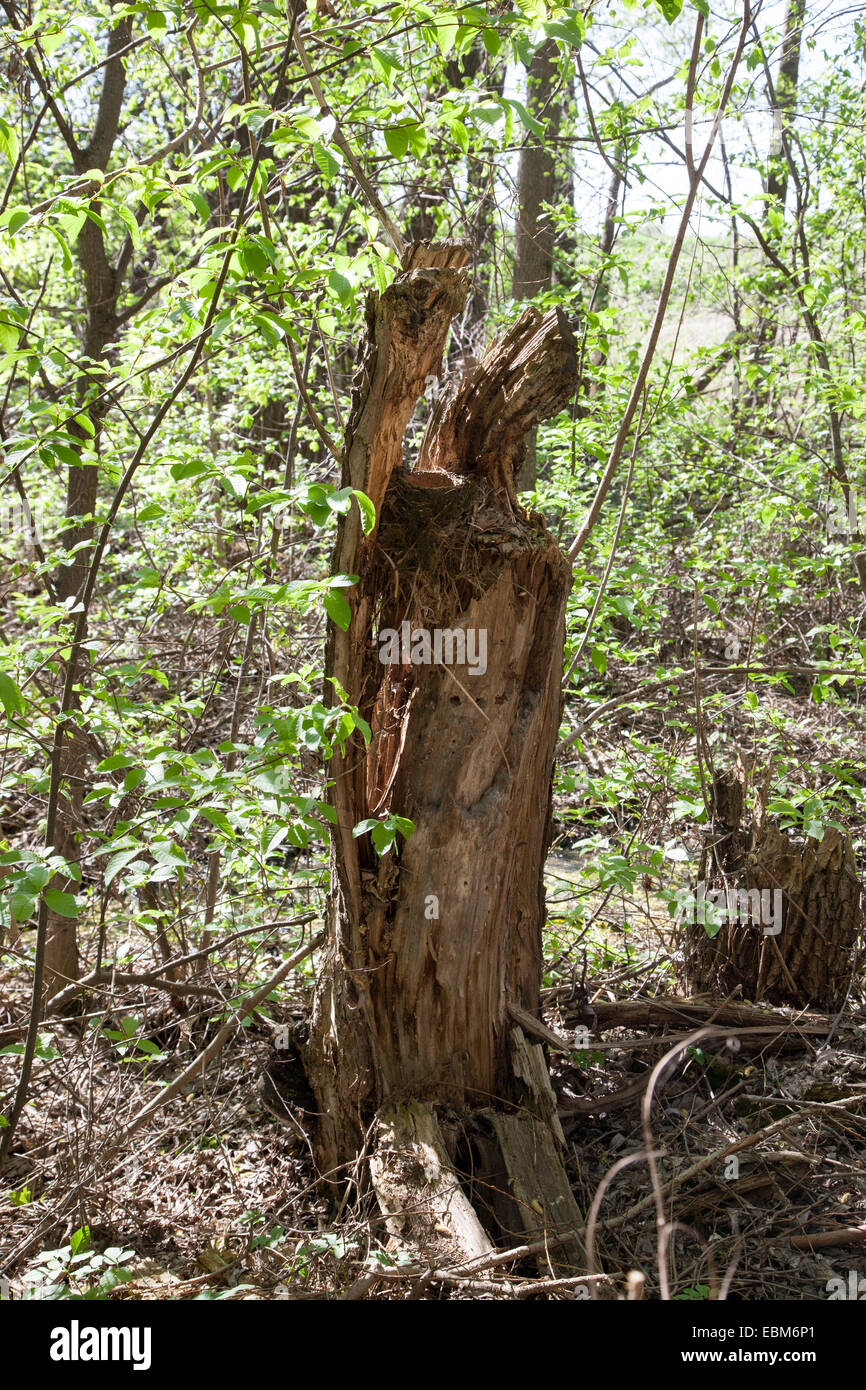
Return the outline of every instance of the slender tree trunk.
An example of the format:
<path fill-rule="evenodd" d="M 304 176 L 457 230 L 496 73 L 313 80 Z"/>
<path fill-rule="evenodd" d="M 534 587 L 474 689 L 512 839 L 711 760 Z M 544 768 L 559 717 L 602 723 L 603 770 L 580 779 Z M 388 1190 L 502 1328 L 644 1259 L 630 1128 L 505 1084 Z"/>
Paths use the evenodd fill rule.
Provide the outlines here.
<path fill-rule="evenodd" d="M 494 1132 L 508 1125 L 498 1112 L 504 1104 L 534 1107 L 541 1128 L 558 1128 L 545 1066 L 542 1080 L 512 1010 L 537 1013 L 542 962 L 543 866 L 549 837 L 552 769 L 558 726 L 568 564 L 537 515 L 527 516 L 516 503 L 515 480 L 528 430 L 565 404 L 576 379 L 575 345 L 562 313 L 527 309 L 432 414 L 413 470 L 401 466 L 402 435 L 426 379 L 439 365 L 452 317 L 466 301 L 468 247 L 419 243 L 409 249 L 404 271 L 381 298 L 372 297 L 344 453 L 344 484 L 364 490 L 376 505 L 378 527 L 365 538 L 355 509 L 342 523 L 334 557 L 337 571 L 358 575 L 347 631 L 330 626 L 326 670 L 370 724 L 372 739 L 366 752 L 357 734 L 333 765 L 334 839 L 327 943 L 305 1063 L 319 1106 L 318 1154 L 326 1173 L 356 1159 L 377 1116 L 381 1151 L 373 1170 L 384 1211 L 407 1200 L 404 1179 L 395 1180 L 394 1154 L 405 1146 L 442 1148 L 434 1112 L 486 1108 Z M 352 834 L 359 822 L 391 814 L 410 818 L 416 829 L 396 850 L 379 856 L 369 834 Z M 451 633 L 457 662 L 431 660 L 419 630 Z M 516 1191 L 521 1147 L 509 1137 L 509 1160 Z M 562 1208 L 575 1220 L 571 1192 L 562 1192 Z M 467 641 L 462 661 L 457 636 Z"/>
<path fill-rule="evenodd" d="M 783 209 L 786 201 L 789 177 L 789 165 L 784 143 L 788 138 L 797 100 L 799 68 L 806 0 L 788 0 L 780 60 L 775 86 L 774 132 L 764 187 L 769 198 L 768 209 L 776 200 Z"/>
<path fill-rule="evenodd" d="M 618 151 L 618 159 L 611 174 L 606 201 L 605 214 L 599 239 L 599 251 L 602 259 L 590 307 L 596 314 L 606 309 L 610 300 L 610 279 L 608 261 L 616 241 L 617 217 L 623 182 L 622 162 L 625 158 L 625 150 Z M 586 383 L 583 393 L 589 402 L 596 399 L 602 394 L 602 376 L 607 359 L 607 350 L 600 347 L 594 349 L 591 355 L 593 374 Z M 588 413 L 588 405 L 579 405 L 578 417 Z"/>
<path fill-rule="evenodd" d="M 774 227 L 771 215 L 780 208 L 784 211 L 789 183 L 789 159 L 788 140 L 796 105 L 800 53 L 806 0 L 788 0 L 780 61 L 775 83 L 768 73 L 768 86 L 772 87 L 773 117 L 773 132 L 767 158 L 764 188 L 766 195 L 763 216 L 763 231 L 770 245 L 778 246 L 782 233 Z M 750 357 L 753 363 L 763 367 L 778 330 L 777 309 L 781 287 L 777 286 L 774 292 L 758 296 L 757 321 Z M 758 375 L 747 393 L 746 414 L 752 414 L 758 406 L 767 404 L 767 391 L 762 375 Z"/>
<path fill-rule="evenodd" d="M 79 232 L 77 248 L 84 281 L 86 316 L 82 345 L 84 365 L 79 394 L 81 407 L 88 410 L 94 431 L 93 438 L 73 421 L 69 431 L 81 440 L 82 447 L 98 448 L 105 404 L 86 406 L 93 378 L 88 372 L 92 364 L 102 364 L 107 346 L 117 330 L 117 302 L 122 275 L 110 260 L 102 229 L 88 217 Z M 65 513 L 68 524 L 62 540 L 69 556 L 56 572 L 55 587 L 59 598 L 72 603 L 82 592 L 89 567 L 98 489 L 98 465 L 89 462 L 68 470 Z M 123 59 L 116 56 L 130 41 L 133 21 L 127 16 L 110 31 L 101 97 L 88 147 L 72 151 L 77 173 L 107 169 L 117 136 L 126 83 Z M 62 753 L 64 797 L 58 807 L 53 850 L 70 862 L 79 858 L 86 765 L 86 740 L 76 727 L 67 736 Z M 45 968 L 45 993 L 50 996 L 79 975 L 76 921 L 48 911 Z M 52 881 L 52 887 L 68 892 L 74 885 L 61 874 Z"/>
<path fill-rule="evenodd" d="M 555 147 L 551 140 L 560 134 L 564 107 L 556 95 L 558 79 L 558 45 L 551 39 L 535 52 L 528 74 L 527 109 L 546 124 L 546 135 L 539 138 L 528 135 L 521 148 L 518 170 L 517 200 L 518 205 L 515 229 L 513 295 L 516 300 L 530 299 L 552 287 L 555 227 L 549 209 L 557 198 L 557 162 Z M 528 437 L 525 459 L 521 467 L 518 483 L 519 489 L 532 489 L 537 482 L 536 434 L 533 429 Z M 570 190 L 570 178 L 566 182 Z"/>

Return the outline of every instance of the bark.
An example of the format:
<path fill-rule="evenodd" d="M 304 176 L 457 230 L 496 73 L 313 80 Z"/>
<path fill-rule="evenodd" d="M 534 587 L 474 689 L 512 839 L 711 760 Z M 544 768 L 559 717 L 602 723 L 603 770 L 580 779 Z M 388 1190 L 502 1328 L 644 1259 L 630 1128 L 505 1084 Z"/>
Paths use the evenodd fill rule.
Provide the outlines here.
<path fill-rule="evenodd" d="M 554 225 L 549 208 L 557 198 L 557 164 L 554 147 L 549 138 L 537 139 L 529 135 L 520 151 L 517 192 L 518 206 L 516 221 L 513 280 L 513 297 L 517 300 L 529 299 L 551 288 L 553 275 Z M 562 102 L 556 99 L 558 76 L 558 47 L 555 40 L 549 40 L 536 51 L 528 72 L 527 109 L 537 118 L 546 122 L 548 138 L 559 136 L 563 114 Z M 534 489 L 537 480 L 536 435 L 532 430 L 527 441 L 526 455 L 519 479 L 520 490 Z M 570 192 L 570 178 L 565 181 Z"/>
<path fill-rule="evenodd" d="M 780 894 L 781 919 L 771 922 L 769 914 L 745 911 L 745 899 L 713 938 L 699 922 L 687 923 L 683 974 L 689 988 L 726 997 L 737 990 L 750 1000 L 834 1010 L 842 1006 L 858 969 L 863 921 L 862 894 L 850 837 L 828 826 L 821 841 L 781 831 L 767 820 L 760 792 L 752 819 L 745 819 L 745 775 L 742 767 L 715 777 L 713 789 L 713 823 L 705 838 L 699 878 L 713 889 L 731 894 L 754 890 Z"/>
<path fill-rule="evenodd" d="M 434 1263 L 464 1259 L 482 1259 L 494 1249 L 456 1175 L 437 1120 L 430 1106 L 411 1103 L 381 1116 L 378 1150 L 371 1160 L 371 1168 L 387 1230 L 394 1240 L 408 1238 L 421 1253 Z"/>
<path fill-rule="evenodd" d="M 781 54 L 775 87 L 774 138 L 769 158 L 765 186 L 769 199 L 777 201 L 783 208 L 786 201 L 789 176 L 789 165 L 785 147 L 797 99 L 799 67 L 805 9 L 805 0 L 788 0 Z"/>
<path fill-rule="evenodd" d="M 625 150 L 617 150 L 617 161 L 612 170 L 607 194 L 604 218 L 599 238 L 600 265 L 589 307 L 592 312 L 599 313 L 606 309 L 610 301 L 610 258 L 616 241 L 617 231 L 617 218 L 624 179 Z M 606 348 L 598 347 L 593 349 L 590 358 L 592 369 L 580 382 L 580 398 L 575 411 L 576 418 L 581 419 L 589 415 L 603 392 L 603 376 L 608 354 Z"/>
<path fill-rule="evenodd" d="M 381 298 L 372 297 L 344 453 L 343 485 L 363 489 L 376 504 L 378 527 L 364 538 L 355 508 L 340 525 L 334 570 L 357 575 L 348 631 L 330 626 L 326 668 L 373 729 L 368 751 L 357 736 L 333 765 L 334 830 L 327 944 L 304 1062 L 319 1105 L 318 1156 L 326 1173 L 355 1158 L 376 1115 L 388 1113 L 387 1132 L 408 1134 L 418 1118 L 404 1108 L 411 1102 L 455 1111 L 527 1102 L 527 1085 L 513 1059 L 509 1003 L 537 1014 L 542 961 L 543 865 L 549 838 L 552 765 L 558 727 L 568 565 L 538 516 L 525 514 L 516 503 L 515 480 L 528 430 L 567 401 L 576 377 L 575 344 L 561 313 L 527 309 L 448 398 L 439 398 L 411 472 L 402 463 L 402 436 L 426 378 L 438 368 L 452 317 L 466 301 L 468 247 L 448 243 L 410 247 L 402 274 Z M 380 659 L 376 632 L 407 629 L 474 630 L 486 633 L 487 671 L 475 676 L 464 666 Z M 352 837 L 358 822 L 390 813 L 411 818 L 416 830 L 397 852 L 378 857 L 369 834 Z"/>
<path fill-rule="evenodd" d="M 767 80 L 773 112 L 773 135 L 768 153 L 764 183 L 766 197 L 762 222 L 763 233 L 771 247 L 778 247 L 782 235 L 770 221 L 770 212 L 779 206 L 784 210 L 787 197 L 790 171 L 788 142 L 796 105 L 800 54 L 806 0 L 788 0 L 779 66 L 774 83 L 768 69 Z M 751 360 L 762 367 L 766 364 L 769 350 L 776 338 L 778 326 L 775 304 L 779 290 L 773 295 L 759 294 Z M 746 394 L 746 412 L 750 413 L 767 402 L 767 392 L 763 377 L 759 375 Z"/>
<path fill-rule="evenodd" d="M 554 235 L 553 223 L 548 208 L 554 202 L 556 170 L 555 153 L 548 141 L 528 135 L 520 151 L 518 171 L 518 209 L 516 225 L 513 280 L 514 298 L 519 299 L 530 298 L 550 288 L 552 278 Z M 558 50 L 556 42 L 551 39 L 537 50 L 528 73 L 527 109 L 537 118 L 547 119 L 551 134 L 558 134 L 562 108 L 553 99 L 558 73 Z"/>
<path fill-rule="evenodd" d="M 79 403 L 85 407 L 91 382 L 89 364 L 101 362 L 117 327 L 117 302 L 121 278 L 110 261 L 102 230 L 89 218 L 84 219 L 77 246 L 84 283 L 86 315 L 82 345 L 84 369 L 79 390 Z M 67 552 L 74 552 L 58 569 L 54 581 L 59 600 L 71 601 L 81 595 L 88 570 L 98 487 L 98 468 L 95 463 L 69 468 L 65 512 L 69 524 L 62 539 Z M 72 148 L 73 161 L 79 174 L 95 168 L 106 171 L 117 137 L 126 84 L 124 60 L 116 56 L 130 41 L 133 20 L 126 16 L 109 33 L 103 83 L 90 141 L 85 149 Z M 71 862 L 79 858 L 86 765 L 86 741 L 81 731 L 74 727 L 66 738 L 62 753 L 64 797 L 58 808 L 53 850 Z M 79 966 L 76 921 L 48 911 L 45 968 L 46 998 L 78 978 Z M 96 447 L 105 406 L 93 405 L 88 410 L 97 435 L 93 441 L 74 421 L 68 429 L 81 440 L 82 446 Z M 52 880 L 52 887 L 64 891 L 74 890 L 75 885 L 61 875 Z"/>
<path fill-rule="evenodd" d="M 110 261 L 102 229 L 88 217 L 84 221 L 78 238 L 77 249 L 84 282 L 86 313 L 82 349 L 85 368 L 79 394 L 83 405 L 91 383 L 86 368 L 92 363 L 100 363 L 117 328 L 117 305 L 120 279 Z M 109 34 L 102 90 L 90 141 L 85 149 L 75 150 L 73 160 L 78 174 L 93 169 L 106 170 L 116 141 L 126 85 L 125 65 L 122 58 L 113 56 L 128 45 L 132 30 L 132 20 L 128 17 L 119 22 Z M 93 524 L 91 518 L 96 506 L 98 467 L 90 464 L 70 469 L 67 482 L 66 518 L 74 523 L 64 534 L 64 544 L 69 552 L 93 537 Z M 85 547 L 59 570 L 56 579 L 57 591 L 62 600 L 80 595 L 89 564 L 89 552 Z M 91 419 L 98 430 L 104 410 L 91 409 Z M 69 429 L 85 443 L 90 443 L 87 434 L 74 424 Z M 98 204 L 95 200 L 92 207 L 98 212 Z"/>

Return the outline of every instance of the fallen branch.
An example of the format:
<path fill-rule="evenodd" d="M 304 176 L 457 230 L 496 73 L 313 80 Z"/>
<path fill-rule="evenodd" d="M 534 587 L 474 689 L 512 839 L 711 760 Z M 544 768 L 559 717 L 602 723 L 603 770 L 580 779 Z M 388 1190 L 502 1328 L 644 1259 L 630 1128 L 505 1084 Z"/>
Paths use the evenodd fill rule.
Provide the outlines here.
<path fill-rule="evenodd" d="M 866 1224 L 855 1227 L 840 1228 L 833 1230 L 809 1233 L 803 1235 L 791 1237 L 790 1244 L 796 1249 L 817 1249 L 829 1247 L 862 1244 L 866 1244 Z"/>
<path fill-rule="evenodd" d="M 711 1000 L 669 997 L 660 999 L 639 999 L 610 1002 L 596 1000 L 593 1004 L 599 1029 L 648 1027 L 676 1022 L 690 1024 L 710 1021 L 719 1026 L 742 1027 L 795 1028 L 807 1035 L 826 1035 L 830 1030 L 833 1021 L 830 1016 L 814 1012 L 788 1016 L 748 1004 L 727 1002 L 720 1004 Z"/>

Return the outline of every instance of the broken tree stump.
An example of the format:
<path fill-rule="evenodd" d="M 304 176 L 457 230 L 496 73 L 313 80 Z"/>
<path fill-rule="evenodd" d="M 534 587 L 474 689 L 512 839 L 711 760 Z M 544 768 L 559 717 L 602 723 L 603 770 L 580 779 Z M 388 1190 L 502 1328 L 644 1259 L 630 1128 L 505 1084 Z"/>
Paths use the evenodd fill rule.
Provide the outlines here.
<path fill-rule="evenodd" d="M 698 895 L 715 903 L 724 920 L 714 935 L 699 921 L 700 911 L 686 922 L 682 977 L 689 990 L 727 997 L 738 989 L 746 999 L 830 1010 L 841 1008 L 859 966 L 863 924 L 863 897 L 850 838 L 835 827 L 825 826 L 822 840 L 780 829 L 767 818 L 765 792 L 758 791 L 751 817 L 746 814 L 747 772 L 742 762 L 731 771 L 717 775 L 713 781 L 711 826 L 704 832 Z"/>
<path fill-rule="evenodd" d="M 346 593 L 351 616 L 345 628 L 330 622 L 326 658 L 329 698 L 356 705 L 371 732 L 368 747 L 357 731 L 333 759 L 332 885 L 324 950 L 305 1064 L 320 1109 L 316 1149 L 324 1174 L 337 1174 L 362 1151 L 372 1124 L 387 1138 L 373 1165 L 374 1184 L 392 1220 L 395 1190 L 407 1203 L 406 1174 L 416 1173 L 419 1199 L 435 1210 L 454 1196 L 444 1167 L 435 1195 L 417 1163 L 419 1115 L 468 1114 L 479 1107 L 512 1113 L 525 1102 L 526 1083 L 515 1068 L 509 1005 L 537 1016 L 542 968 L 543 866 L 549 842 L 552 768 L 560 716 L 565 604 L 571 581 L 569 564 L 539 517 L 520 508 L 514 486 L 528 430 L 567 404 L 578 378 L 575 342 L 562 312 L 527 308 L 454 389 L 440 394 L 413 467 L 403 461 L 403 434 L 430 375 L 438 371 L 452 318 L 465 302 L 467 246 L 425 243 L 408 249 L 403 272 L 381 296 L 371 296 L 343 457 L 343 486 L 361 490 L 374 502 L 377 523 L 365 536 L 357 507 L 340 520 L 333 569 L 358 580 Z M 379 854 L 371 834 L 356 827 L 395 814 L 415 827 L 391 852 Z M 559 1165 L 555 1109 L 530 1121 L 548 1126 L 550 1150 L 534 1147 L 540 1163 Z"/>

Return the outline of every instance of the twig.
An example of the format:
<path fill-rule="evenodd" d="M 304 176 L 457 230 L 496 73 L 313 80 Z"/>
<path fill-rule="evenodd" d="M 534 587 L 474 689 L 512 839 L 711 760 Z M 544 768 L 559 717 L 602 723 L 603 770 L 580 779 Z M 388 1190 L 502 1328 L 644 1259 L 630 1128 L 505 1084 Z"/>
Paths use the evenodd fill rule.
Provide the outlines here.
<path fill-rule="evenodd" d="M 406 245 L 396 225 L 382 203 L 376 191 L 365 175 L 346 138 L 335 115 L 329 106 L 318 80 L 311 67 L 299 29 L 296 24 L 293 37 L 298 56 L 312 92 L 323 117 L 330 117 L 334 122 L 333 142 L 343 154 L 359 186 L 378 217 L 386 234 L 398 256 L 402 259 L 406 250 Z"/>
<path fill-rule="evenodd" d="M 605 469 L 586 517 L 568 552 L 568 559 L 573 563 L 582 550 L 597 520 L 629 435 L 636 410 L 642 398 L 666 314 L 675 275 L 699 187 L 711 155 L 717 133 L 729 99 L 751 21 L 750 0 L 744 0 L 743 15 L 736 48 L 727 76 L 711 131 L 699 165 L 690 176 L 688 192 L 666 270 L 646 348 Z M 697 60 L 693 52 L 692 65 Z"/>

